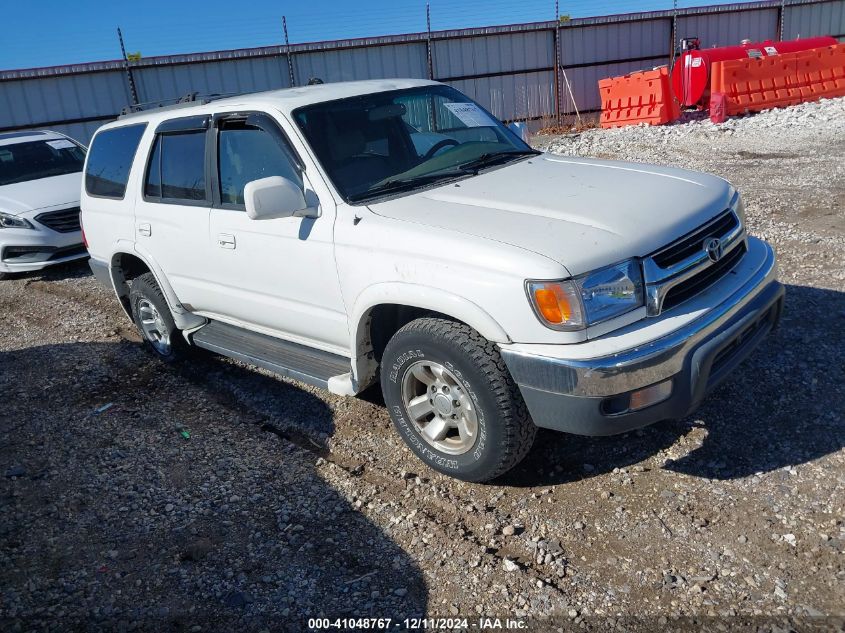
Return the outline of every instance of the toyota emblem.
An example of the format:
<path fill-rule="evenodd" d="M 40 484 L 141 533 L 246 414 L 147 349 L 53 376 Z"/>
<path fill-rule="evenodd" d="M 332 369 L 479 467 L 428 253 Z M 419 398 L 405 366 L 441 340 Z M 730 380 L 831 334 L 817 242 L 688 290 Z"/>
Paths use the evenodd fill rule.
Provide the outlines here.
<path fill-rule="evenodd" d="M 704 249 L 711 261 L 717 262 L 722 258 L 723 252 L 723 247 L 720 239 L 716 238 L 708 238 L 703 245 Z"/>

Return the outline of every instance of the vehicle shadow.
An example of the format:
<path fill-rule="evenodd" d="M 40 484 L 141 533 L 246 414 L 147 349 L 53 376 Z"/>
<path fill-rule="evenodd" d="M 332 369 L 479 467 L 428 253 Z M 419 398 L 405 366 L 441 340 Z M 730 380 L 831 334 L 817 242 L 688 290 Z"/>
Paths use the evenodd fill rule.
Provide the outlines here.
<path fill-rule="evenodd" d="M 671 445 L 697 425 L 706 432 L 702 443 L 682 457 L 663 465 L 664 469 L 704 478 L 724 480 L 745 477 L 811 461 L 845 447 L 845 364 L 841 361 L 845 346 L 845 293 L 817 288 L 789 285 L 786 291 L 786 304 L 781 324 L 723 384 L 711 393 L 696 412 L 682 420 L 662 422 L 638 431 L 607 438 L 591 438 L 541 431 L 534 449 L 522 465 L 496 482 L 517 487 L 562 484 L 637 464 Z"/>
<path fill-rule="evenodd" d="M 0 513 L 2 628 L 34 630 L 63 624 L 65 629 L 130 629 L 129 623 L 159 630 L 211 630 L 308 629 L 308 618 L 374 615 L 401 618 L 427 613 L 427 590 L 424 575 L 407 553 L 322 476 L 316 466 L 319 450 L 304 450 L 307 444 L 319 445 L 321 434 L 333 432 L 332 410 L 318 397 L 304 389 L 206 354 L 181 366 L 165 366 L 145 353 L 139 345 L 125 341 L 116 343 L 79 343 L 52 345 L 0 352 L 0 473 Z M 309 428 L 308 437 L 298 436 L 292 428 Z"/>

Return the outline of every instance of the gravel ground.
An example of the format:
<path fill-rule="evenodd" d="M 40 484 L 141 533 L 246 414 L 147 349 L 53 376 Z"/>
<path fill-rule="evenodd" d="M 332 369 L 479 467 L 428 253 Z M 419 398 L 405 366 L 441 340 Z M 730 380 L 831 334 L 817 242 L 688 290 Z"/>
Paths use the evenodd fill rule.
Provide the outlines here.
<path fill-rule="evenodd" d="M 535 139 L 537 145 L 558 153 L 645 161 L 715 172 L 732 180 L 745 195 L 751 232 L 775 244 L 788 294 L 782 326 L 694 416 L 618 437 L 590 439 L 543 432 L 525 463 L 494 485 L 468 485 L 428 471 L 403 446 L 378 399 L 345 399 L 204 353 L 188 364 L 166 367 L 146 354 L 111 294 L 98 287 L 83 262 L 0 282 L 0 485 L 0 619 L 5 630 L 125 629 L 214 630 L 304 629 L 313 616 L 511 616 L 561 629 L 745 628 L 752 630 L 823 628 L 840 631 L 845 617 L 845 364 L 845 99 L 731 120 L 720 127 L 698 119 L 663 128 L 632 128 Z"/>

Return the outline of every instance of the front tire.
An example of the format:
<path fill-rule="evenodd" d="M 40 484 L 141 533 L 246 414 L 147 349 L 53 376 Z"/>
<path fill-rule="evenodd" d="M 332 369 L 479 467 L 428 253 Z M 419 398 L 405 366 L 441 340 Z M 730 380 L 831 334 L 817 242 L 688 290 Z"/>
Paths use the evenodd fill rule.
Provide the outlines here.
<path fill-rule="evenodd" d="M 133 280 L 129 297 L 133 319 L 147 349 L 164 362 L 175 362 L 184 358 L 188 350 L 188 345 L 175 323 L 166 300 L 152 273 L 146 273 Z"/>
<path fill-rule="evenodd" d="M 465 481 L 482 482 L 496 478 L 511 469 L 526 456 L 532 445 L 536 432 L 518 388 L 513 381 L 495 345 L 467 325 L 440 318 L 420 318 L 399 329 L 386 346 L 381 365 L 381 384 L 385 402 L 399 434 L 417 456 L 435 470 Z"/>

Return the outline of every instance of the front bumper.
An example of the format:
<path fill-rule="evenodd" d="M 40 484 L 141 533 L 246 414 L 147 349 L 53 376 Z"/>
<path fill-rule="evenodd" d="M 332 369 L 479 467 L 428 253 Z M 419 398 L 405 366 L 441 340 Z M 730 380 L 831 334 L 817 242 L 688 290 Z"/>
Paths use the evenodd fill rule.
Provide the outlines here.
<path fill-rule="evenodd" d="M 752 352 L 779 320 L 783 305 L 784 288 L 776 279 L 777 269 L 774 252 L 768 244 L 755 239 L 754 250 L 761 263 L 738 288 L 716 306 L 675 331 L 654 340 L 596 358 L 580 359 L 554 357 L 527 353 L 523 350 L 502 346 L 501 353 L 537 426 L 584 435 L 612 435 L 639 428 L 660 420 L 681 418 L 693 411 L 710 391 Z M 618 401 L 618 396 L 660 383 L 672 379 L 672 392 L 668 399 L 644 409 L 621 413 L 609 413 L 615 409 L 607 404 Z"/>
<path fill-rule="evenodd" d="M 40 270 L 48 266 L 89 256 L 82 241 L 81 231 L 61 233 L 47 229 L 35 228 L 37 229 L 0 229 L 0 272 L 23 272 Z"/>

